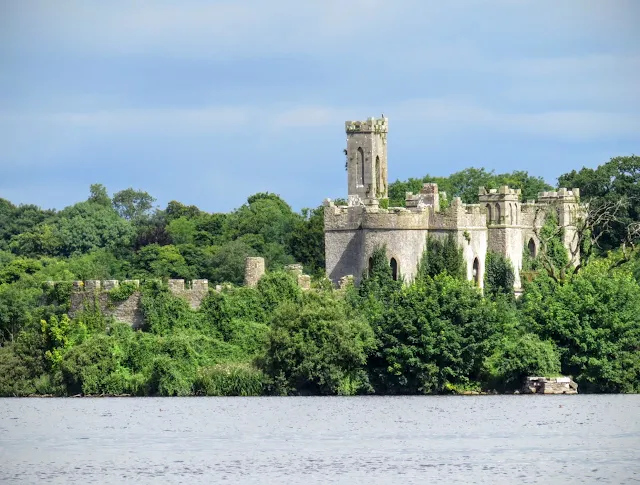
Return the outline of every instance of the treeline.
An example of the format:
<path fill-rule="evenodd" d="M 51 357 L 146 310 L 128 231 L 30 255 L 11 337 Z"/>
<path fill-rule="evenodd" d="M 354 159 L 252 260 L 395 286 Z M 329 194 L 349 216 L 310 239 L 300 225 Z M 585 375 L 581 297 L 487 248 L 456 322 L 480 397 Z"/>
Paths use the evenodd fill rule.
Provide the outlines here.
<path fill-rule="evenodd" d="M 324 259 L 322 207 L 296 212 L 275 194 L 256 194 L 234 212 L 211 214 L 172 200 L 164 210 L 154 209 L 151 195 L 130 188 L 110 196 L 102 185 L 92 185 L 88 200 L 55 212 L 0 200 L 0 395 L 54 394 L 217 395 L 298 394 L 406 394 L 518 389 L 525 374 L 569 374 L 579 383 L 581 392 L 639 392 L 640 386 L 640 260 L 637 250 L 640 190 L 640 158 L 621 156 L 594 170 L 586 169 L 559 177 L 561 186 L 580 187 L 583 200 L 608 217 L 590 220 L 582 244 L 585 264 L 560 279 L 549 265 L 562 265 L 566 259 L 552 242 L 561 232 L 549 231 L 551 257 L 528 260 L 523 296 L 515 302 L 509 289 L 513 276 L 509 261 L 492 254 L 488 259 L 484 295 L 463 278 L 461 255 L 453 242 L 429 241 L 416 282 L 403 286 L 392 279 L 383 247 L 377 251 L 373 268 L 358 289 L 334 290 L 323 275 Z M 48 287 L 47 280 L 95 279 L 137 278 L 146 281 L 141 290 L 145 326 L 140 332 L 106 318 L 97 310 L 87 311 L 72 320 L 67 317 L 69 286 Z M 523 189 L 523 198 L 535 198 L 529 192 L 548 189 L 541 180 L 518 171 L 508 176 L 470 169 L 436 181 L 452 197 L 458 195 L 473 203 L 478 184 L 493 188 L 505 183 Z M 170 293 L 160 280 L 168 278 L 206 278 L 215 283 L 230 283 L 221 294 L 212 291 L 198 311 Z M 245 256 L 264 255 L 269 272 L 254 289 L 241 287 Z M 314 278 L 312 291 L 302 292 L 281 267 L 299 261 Z M 389 185 L 392 206 L 405 190 L 418 191 L 423 180 L 414 179 Z"/>

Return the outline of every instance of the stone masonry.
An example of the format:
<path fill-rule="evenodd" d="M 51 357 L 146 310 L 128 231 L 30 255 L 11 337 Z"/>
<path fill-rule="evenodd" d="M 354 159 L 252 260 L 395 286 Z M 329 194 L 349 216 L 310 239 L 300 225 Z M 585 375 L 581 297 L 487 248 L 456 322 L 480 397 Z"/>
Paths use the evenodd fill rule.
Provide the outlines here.
<path fill-rule="evenodd" d="M 265 271 L 265 263 L 264 258 L 260 257 L 247 257 L 245 263 L 245 277 L 244 282 L 245 286 L 250 287 L 255 287 L 260 278 L 264 275 Z"/>
<path fill-rule="evenodd" d="M 425 184 L 418 194 L 406 193 L 406 208 L 392 207 L 385 209 L 380 206 L 380 200 L 387 198 L 388 187 L 387 172 L 387 150 L 388 118 L 370 118 L 365 121 L 346 121 L 345 128 L 347 139 L 347 205 L 337 206 L 329 199 L 325 200 L 324 218 L 326 274 L 339 287 L 347 276 L 353 276 L 356 285 L 368 269 L 373 250 L 386 244 L 387 255 L 395 277 L 410 282 L 414 277 L 429 236 L 442 238 L 451 233 L 462 249 L 467 268 L 467 278 L 476 282 L 479 287 L 483 287 L 486 256 L 488 251 L 501 254 L 512 262 L 515 272 L 514 290 L 519 293 L 521 286 L 520 273 L 524 248 L 534 257 L 541 245 L 533 230 L 542 226 L 546 211 L 555 209 L 564 228 L 564 243 L 568 249 L 575 248 L 575 216 L 580 207 L 578 189 L 539 193 L 539 201 L 520 202 L 520 190 L 506 186 L 489 190 L 479 186 L 479 204 L 463 204 L 460 198 L 454 198 L 446 209 L 440 208 L 447 195 L 439 192 L 437 184 Z"/>
<path fill-rule="evenodd" d="M 118 321 L 129 324 L 134 328 L 142 328 L 144 324 L 144 318 L 140 304 L 141 296 L 140 291 L 134 291 L 125 301 L 115 301 L 109 298 L 109 291 L 121 286 L 118 280 L 87 280 L 85 281 L 74 281 L 71 296 L 69 316 L 73 318 L 83 310 L 97 307 L 102 313 Z M 198 279 L 187 282 L 183 279 L 169 279 L 167 283 L 169 291 L 174 295 L 186 300 L 192 309 L 198 309 L 204 299 L 209 293 L 209 282 L 205 279 Z M 245 264 L 245 285 L 254 288 L 264 273 L 265 263 L 262 257 L 248 257 Z M 293 264 L 285 267 L 285 271 L 293 275 L 300 287 L 304 290 L 310 289 L 311 285 L 310 275 L 303 274 L 303 266 L 299 264 Z M 122 283 L 132 283 L 137 287 L 141 286 L 139 280 L 126 280 Z M 215 291 L 223 291 L 225 285 L 217 285 Z M 48 284 L 55 285 L 55 281 Z"/>
<path fill-rule="evenodd" d="M 578 385 L 569 377 L 561 376 L 563 377 L 527 377 L 526 382 L 523 388 L 523 393 L 528 394 L 577 394 Z"/>

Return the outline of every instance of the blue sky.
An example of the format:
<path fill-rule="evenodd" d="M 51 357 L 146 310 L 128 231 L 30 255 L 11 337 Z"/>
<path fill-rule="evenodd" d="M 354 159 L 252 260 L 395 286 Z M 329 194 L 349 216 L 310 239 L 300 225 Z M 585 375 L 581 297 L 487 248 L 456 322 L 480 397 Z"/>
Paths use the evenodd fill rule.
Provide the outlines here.
<path fill-rule="evenodd" d="M 279 193 L 296 209 L 318 206 L 324 198 L 346 196 L 344 121 L 383 114 L 389 118 L 389 180 L 428 175 L 444 175 L 472 166 L 503 171 L 526 170 L 555 184 L 557 176 L 574 168 L 594 167 L 614 156 L 640 153 L 640 2 L 636 0 L 383 0 L 160 1 L 0 1 L 0 198 L 58 208 L 86 199 L 90 183 L 103 183 L 111 193 L 129 187 L 146 190 L 157 198 L 159 207 L 174 199 L 210 211 L 228 211 L 244 203 L 248 195 L 262 191 Z"/>

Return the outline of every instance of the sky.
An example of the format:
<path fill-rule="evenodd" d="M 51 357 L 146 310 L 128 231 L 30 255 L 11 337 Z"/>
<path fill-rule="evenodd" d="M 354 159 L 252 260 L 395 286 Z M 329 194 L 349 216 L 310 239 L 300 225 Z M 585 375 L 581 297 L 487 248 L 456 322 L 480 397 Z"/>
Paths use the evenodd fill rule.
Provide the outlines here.
<path fill-rule="evenodd" d="M 256 192 L 277 192 L 296 210 L 320 205 L 325 198 L 346 197 L 344 121 L 383 115 L 389 118 L 389 181 L 429 175 L 443 176 L 472 166 L 501 173 L 522 169 L 555 185 L 559 175 L 584 166 L 595 167 L 616 156 L 640 153 L 640 0 L 286 0 L 172 1 L 0 0 L 0 198 L 58 209 L 88 198 L 90 183 L 103 183 L 111 193 L 130 187 L 150 192 L 162 209 L 172 199 L 212 212 L 231 211 Z"/>

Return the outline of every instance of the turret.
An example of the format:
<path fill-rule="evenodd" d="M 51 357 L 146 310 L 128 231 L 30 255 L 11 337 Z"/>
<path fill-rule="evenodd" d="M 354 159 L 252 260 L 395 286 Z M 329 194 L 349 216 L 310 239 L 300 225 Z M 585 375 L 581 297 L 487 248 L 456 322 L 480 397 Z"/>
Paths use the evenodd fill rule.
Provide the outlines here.
<path fill-rule="evenodd" d="M 361 200 L 388 198 L 387 163 L 387 145 L 388 119 L 383 117 L 378 119 L 370 118 L 365 121 L 345 121 L 345 129 L 347 136 L 347 148 L 348 196 L 358 196 Z"/>

